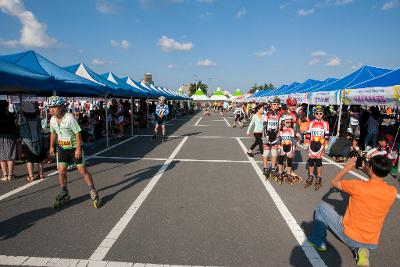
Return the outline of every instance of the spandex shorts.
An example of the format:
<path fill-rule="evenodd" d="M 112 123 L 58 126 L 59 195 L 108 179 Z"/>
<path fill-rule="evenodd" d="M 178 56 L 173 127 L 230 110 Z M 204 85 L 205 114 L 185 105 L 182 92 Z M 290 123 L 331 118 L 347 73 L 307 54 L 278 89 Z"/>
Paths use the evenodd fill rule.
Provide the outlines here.
<path fill-rule="evenodd" d="M 322 159 L 320 158 L 309 158 L 308 161 L 309 166 L 323 167 L 322 166 Z"/>
<path fill-rule="evenodd" d="M 82 165 L 80 166 L 85 165 L 84 155 L 83 148 L 81 158 L 77 159 L 75 157 L 75 148 L 71 149 L 63 149 L 62 147 L 58 147 L 57 151 L 58 163 L 59 164 L 67 165 L 68 166 L 74 164 L 78 165 L 76 166 Z"/>

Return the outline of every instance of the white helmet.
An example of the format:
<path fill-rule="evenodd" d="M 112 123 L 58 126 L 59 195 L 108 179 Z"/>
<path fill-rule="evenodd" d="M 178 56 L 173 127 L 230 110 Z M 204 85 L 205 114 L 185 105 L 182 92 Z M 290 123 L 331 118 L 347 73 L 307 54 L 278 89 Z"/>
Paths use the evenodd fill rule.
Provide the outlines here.
<path fill-rule="evenodd" d="M 165 101 L 166 99 L 164 96 L 160 96 L 159 99 L 161 101 Z"/>

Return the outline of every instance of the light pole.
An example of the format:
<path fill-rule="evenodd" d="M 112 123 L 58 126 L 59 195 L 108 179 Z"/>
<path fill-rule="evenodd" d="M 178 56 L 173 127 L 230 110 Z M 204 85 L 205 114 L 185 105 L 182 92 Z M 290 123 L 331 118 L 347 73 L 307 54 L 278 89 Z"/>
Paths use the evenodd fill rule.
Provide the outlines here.
<path fill-rule="evenodd" d="M 195 80 L 195 87 L 196 91 L 194 92 L 197 92 L 197 74 L 194 74 Z"/>

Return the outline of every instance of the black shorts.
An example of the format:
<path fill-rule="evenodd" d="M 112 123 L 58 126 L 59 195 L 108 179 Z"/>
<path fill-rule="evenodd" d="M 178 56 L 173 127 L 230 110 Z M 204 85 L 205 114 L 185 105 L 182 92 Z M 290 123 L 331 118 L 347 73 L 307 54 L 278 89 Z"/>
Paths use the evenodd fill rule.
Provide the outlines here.
<path fill-rule="evenodd" d="M 84 155 L 83 148 L 81 158 L 77 159 L 75 157 L 75 148 L 71 149 L 63 149 L 62 147 L 58 147 L 57 150 L 57 154 L 58 164 L 61 164 L 69 166 L 70 165 L 76 164 L 77 166 L 81 165 L 81 166 L 85 165 Z"/>
<path fill-rule="evenodd" d="M 165 121 L 162 119 L 157 119 L 157 120 L 156 124 L 159 125 L 165 125 Z"/>
<path fill-rule="evenodd" d="M 308 161 L 309 166 L 323 167 L 322 166 L 322 158 L 316 159 L 318 158 L 309 158 Z"/>

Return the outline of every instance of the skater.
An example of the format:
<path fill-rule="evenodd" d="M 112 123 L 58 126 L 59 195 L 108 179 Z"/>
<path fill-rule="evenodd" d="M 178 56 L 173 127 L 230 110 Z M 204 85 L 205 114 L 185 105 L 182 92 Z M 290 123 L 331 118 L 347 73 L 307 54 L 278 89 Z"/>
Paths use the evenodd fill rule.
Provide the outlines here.
<path fill-rule="evenodd" d="M 309 157 L 308 162 L 309 171 L 309 175 L 306 181 L 305 188 L 306 188 L 312 185 L 314 178 L 314 167 L 317 167 L 317 176 L 315 180 L 315 190 L 318 190 L 322 185 L 322 157 L 329 144 L 329 123 L 323 120 L 324 111 L 323 107 L 318 105 L 313 108 L 313 112 L 315 119 L 310 122 L 309 130 L 307 132 L 305 136 L 305 145 L 308 152 Z"/>
<path fill-rule="evenodd" d="M 291 186 L 294 181 L 298 181 L 300 179 L 292 176 L 292 161 L 294 156 L 296 145 L 295 132 L 293 128 L 293 119 L 291 115 L 286 115 L 281 119 L 282 125 L 279 132 L 278 141 L 279 148 L 278 149 L 278 173 L 277 178 L 280 185 L 285 179 Z M 284 161 L 286 161 L 286 171 L 283 170 Z"/>
<path fill-rule="evenodd" d="M 369 266 L 369 249 L 377 249 L 384 220 L 388 213 L 396 198 L 397 192 L 396 188 L 390 185 L 383 180 L 388 175 L 392 166 L 391 161 L 382 155 L 376 155 L 371 158 L 369 162 L 364 162 L 369 179 L 365 181 L 358 179 L 343 179 L 346 174 L 355 168 L 357 157 L 352 157 L 340 172 L 335 176 L 331 182 L 332 186 L 350 195 L 345 214 L 343 217 L 338 214 L 333 207 L 324 202 L 320 202 L 315 209 L 311 235 L 307 239 L 310 244 L 320 251 L 327 251 L 326 240 L 327 227 L 329 227 L 336 236 L 352 250 L 357 265 L 362 266 Z"/>
<path fill-rule="evenodd" d="M 255 109 L 256 111 L 255 115 L 252 118 L 247 130 L 247 136 L 251 135 L 250 134 L 251 129 L 254 125 L 253 135 L 254 133 L 255 140 L 253 144 L 250 147 L 247 152 L 248 157 L 252 157 L 254 156 L 252 152 L 252 151 L 258 144 L 260 153 L 262 156 L 264 151 L 263 148 L 263 143 L 262 139 L 263 133 L 263 128 L 264 114 L 263 116 L 264 109 L 262 105 L 258 105 Z"/>
<path fill-rule="evenodd" d="M 277 159 L 278 154 L 277 149 L 278 151 L 278 136 L 280 124 L 280 117 L 279 108 L 280 100 L 277 96 L 270 101 L 270 109 L 268 113 L 264 117 L 264 123 L 263 121 L 264 129 L 264 137 L 263 141 L 264 145 L 263 164 L 263 172 L 266 178 L 266 179 L 271 178 L 277 179 L 277 172 L 275 167 Z M 267 168 L 269 157 L 271 157 L 271 167 Z"/>
<path fill-rule="evenodd" d="M 160 127 L 161 125 L 162 131 L 162 140 L 165 141 L 166 141 L 166 134 L 165 125 L 165 121 L 169 113 L 169 108 L 167 104 L 165 104 L 166 99 L 164 96 L 160 96 L 162 97 L 159 97 L 159 103 L 156 107 L 155 113 L 156 119 L 156 123 L 154 131 L 153 140 L 155 140 L 157 136 L 159 126 Z"/>
<path fill-rule="evenodd" d="M 244 112 L 242 104 L 238 103 L 234 111 L 235 119 L 235 121 L 232 127 L 236 127 L 237 126 L 237 122 L 239 122 L 240 129 L 241 128 L 243 128 L 243 123 L 242 121 L 245 113 Z"/>
<path fill-rule="evenodd" d="M 94 186 L 92 176 L 85 166 L 84 156 L 84 152 L 82 148 L 81 129 L 78 123 L 75 119 L 72 114 L 66 112 L 64 99 L 57 96 L 53 96 L 48 99 L 48 105 L 52 116 L 50 122 L 50 154 L 53 158 L 56 154 L 57 160 L 57 166 L 59 179 L 59 183 L 61 187 L 61 193 L 57 196 L 52 208 L 57 208 L 69 201 L 70 197 L 67 187 L 67 177 L 66 173 L 69 165 L 76 164 L 78 171 L 82 175 L 85 182 L 90 188 L 89 194 L 95 208 L 100 207 L 100 199 Z M 57 148 L 55 152 L 55 146 L 57 143 Z"/>

